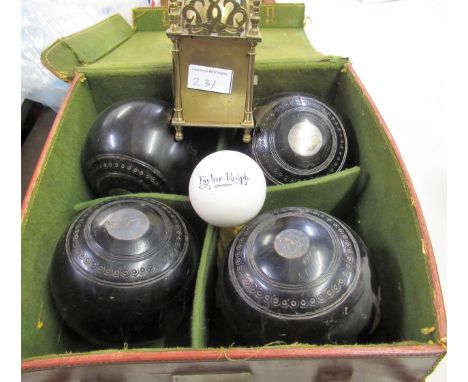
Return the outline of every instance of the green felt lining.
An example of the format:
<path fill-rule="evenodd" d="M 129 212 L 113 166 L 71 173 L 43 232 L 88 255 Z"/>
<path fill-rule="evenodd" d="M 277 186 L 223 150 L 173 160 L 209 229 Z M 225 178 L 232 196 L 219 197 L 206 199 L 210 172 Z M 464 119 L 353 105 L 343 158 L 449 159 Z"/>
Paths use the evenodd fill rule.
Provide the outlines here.
<path fill-rule="evenodd" d="M 84 133 L 91 125 L 97 115 L 89 89 L 86 85 L 79 83 L 72 94 L 66 107 L 40 173 L 22 224 L 22 261 L 21 265 L 22 299 L 21 323 L 22 331 L 22 354 L 27 357 L 35 355 L 87 349 L 87 345 L 81 342 L 67 330 L 57 315 L 50 298 L 47 281 L 48 270 L 52 254 L 56 243 L 76 214 L 70 201 L 83 201 L 93 198 L 85 185 L 81 171 L 79 147 L 83 145 L 85 137 Z"/>
<path fill-rule="evenodd" d="M 210 225 L 208 225 L 202 252 L 200 264 L 198 271 L 194 299 L 192 315 L 192 347 L 197 348 L 203 348 L 207 346 L 209 319 L 208 314 L 210 310 L 209 305 L 211 289 L 215 284 L 215 275 L 213 271 L 216 257 L 216 246 L 219 232 L 217 228 Z"/>
<path fill-rule="evenodd" d="M 324 100 L 333 100 L 335 89 L 339 76 L 339 72 L 345 61 L 333 60 L 331 61 L 300 63 L 270 64 L 257 67 L 258 85 L 254 87 L 254 99 L 258 100 L 276 94 L 280 88 L 285 92 L 298 91 L 310 93 Z M 101 111 L 112 104 L 126 98 L 136 96 L 153 96 L 172 103 L 172 93 L 171 72 L 170 68 L 155 67 L 147 68 L 138 67 L 133 69 L 99 70 L 94 71 L 89 68 L 86 74 L 87 81 L 90 87 L 97 110 Z M 303 81 L 306 77 L 309 81 Z M 278 76 L 279 71 L 282 75 Z"/>
<path fill-rule="evenodd" d="M 302 29 L 304 25 L 305 9 L 305 3 L 288 3 L 290 4 L 282 3 L 275 4 L 263 5 L 260 8 L 260 24 L 262 29 L 277 28 L 298 28 Z"/>
<path fill-rule="evenodd" d="M 388 337 L 403 339 L 403 333 L 412 333 L 412 339 L 437 341 L 438 335 L 436 330 L 428 336 L 421 333 L 421 329 L 436 327 L 435 310 L 433 304 L 432 283 L 425 253 L 422 244 L 422 236 L 409 190 L 406 187 L 402 170 L 379 121 L 370 104 L 363 95 L 356 80 L 347 70 L 343 72 L 338 83 L 335 103 L 345 120 L 353 126 L 353 130 L 359 149 L 357 153 L 362 172 L 357 188 L 358 200 L 348 223 L 363 237 L 373 256 L 373 264 L 379 276 L 384 312 L 376 340 L 383 340 Z"/>
<path fill-rule="evenodd" d="M 300 182 L 283 185 L 268 186 L 266 200 L 261 212 L 264 212 L 287 205 L 317 209 L 338 216 L 346 216 L 352 207 L 355 196 L 354 192 L 360 172 L 360 168 L 356 166 L 340 172 L 309 180 Z"/>
<path fill-rule="evenodd" d="M 134 29 L 139 32 L 150 31 L 166 31 L 169 26 L 168 8 L 158 7 L 139 7 L 132 10 L 132 14 Z"/>
<path fill-rule="evenodd" d="M 58 77 L 65 80 L 69 80 L 73 77 L 75 69 L 81 66 L 94 62 L 98 60 L 116 48 L 126 40 L 130 38 L 134 32 L 128 23 L 119 15 L 114 15 L 84 30 L 58 40 L 45 50 L 41 55 L 41 62 Z"/>
<path fill-rule="evenodd" d="M 77 56 L 81 64 L 88 64 L 96 61 L 114 49 L 126 40 L 133 34 L 133 30 L 120 15 L 114 15 L 99 23 L 79 32 L 62 39 L 62 42 L 66 44 Z"/>
<path fill-rule="evenodd" d="M 437 342 L 437 330 L 424 335 L 421 329 L 436 326 L 431 282 L 426 258 L 421 245 L 421 233 L 399 163 L 376 115 L 353 77 L 346 69 L 346 59 L 332 56 L 323 56 L 309 45 L 298 21 L 303 13 L 300 9 L 276 6 L 273 11 L 262 8 L 262 22 L 272 18 L 270 28 L 263 28 L 264 41 L 259 44 L 256 69 L 258 84 L 255 88 L 255 100 L 286 91 L 301 91 L 313 94 L 335 106 L 344 119 L 350 136 L 350 162 L 344 171 L 317 179 L 295 184 L 268 187 L 265 210 L 288 205 L 304 205 L 330 212 L 345 220 L 367 242 L 381 287 L 382 299 L 382 323 L 370 343 L 399 344 Z M 163 22 L 163 12 L 134 10 L 135 31 L 129 29 L 116 17 L 97 28 L 103 28 L 102 40 L 95 38 L 94 33 L 84 33 L 66 43 L 62 39 L 44 52 L 42 60 L 62 78 L 70 78 L 76 67 L 85 72 L 86 81 L 77 83 L 65 108 L 30 200 L 22 226 L 22 359 L 98 350 L 95 346 L 85 343 L 67 329 L 58 316 L 50 298 L 47 282 L 47 272 L 57 240 L 77 215 L 77 211 L 106 199 L 94 200 L 81 173 L 80 153 L 87 131 L 100 111 L 115 102 L 133 96 L 152 96 L 171 101 L 171 75 L 169 42 L 163 30 L 156 32 Z M 204 348 L 211 345 L 231 346 L 217 335 L 217 328 L 226 328 L 220 316 L 216 314 L 213 285 L 216 274 L 215 252 L 218 230 L 197 221 L 186 195 L 139 194 L 166 202 L 178 210 L 196 226 L 203 245 L 195 292 L 191 323 L 191 347 Z M 149 344 L 145 350 L 167 350 L 190 346 L 186 338 L 174 338 Z M 225 147 L 225 136 L 221 134 L 217 149 Z M 107 28 L 113 29 L 109 40 L 103 36 L 108 33 Z M 295 348 L 314 344 L 293 344 Z M 160 19 L 160 26 L 154 24 L 155 17 Z M 96 46 L 85 46 L 93 40 Z M 96 61 L 83 66 L 84 61 Z M 283 42 L 275 45 L 275 38 Z M 159 42 L 151 47 L 152 40 Z"/>

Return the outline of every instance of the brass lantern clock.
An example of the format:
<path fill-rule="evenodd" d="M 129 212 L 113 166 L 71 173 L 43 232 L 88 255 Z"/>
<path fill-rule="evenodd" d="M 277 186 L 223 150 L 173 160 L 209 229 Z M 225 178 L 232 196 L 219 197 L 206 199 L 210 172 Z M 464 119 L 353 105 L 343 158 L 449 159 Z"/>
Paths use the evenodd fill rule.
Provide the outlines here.
<path fill-rule="evenodd" d="M 253 96 L 255 53 L 256 44 L 262 41 L 258 25 L 260 20 L 259 13 L 260 0 L 237 1 L 233 0 L 170 0 L 169 5 L 169 27 L 166 33 L 172 41 L 174 113 L 172 123 L 176 130 L 175 137 L 177 141 L 183 140 L 183 127 L 231 128 L 244 128 L 243 141 L 248 144 L 251 140 L 251 132 L 254 127 L 253 112 Z"/>

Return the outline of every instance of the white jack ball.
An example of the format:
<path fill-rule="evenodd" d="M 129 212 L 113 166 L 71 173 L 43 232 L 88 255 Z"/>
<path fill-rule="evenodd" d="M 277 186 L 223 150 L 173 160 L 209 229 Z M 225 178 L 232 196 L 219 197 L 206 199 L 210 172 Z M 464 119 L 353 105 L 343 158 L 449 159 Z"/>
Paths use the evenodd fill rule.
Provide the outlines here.
<path fill-rule="evenodd" d="M 263 206 L 266 196 L 266 182 L 263 172 L 257 163 L 247 155 L 236 151 L 225 150 L 213 153 L 204 158 L 195 168 L 191 176 L 189 184 L 189 198 L 196 213 L 206 222 L 219 227 L 233 227 L 246 223 L 258 214 Z"/>

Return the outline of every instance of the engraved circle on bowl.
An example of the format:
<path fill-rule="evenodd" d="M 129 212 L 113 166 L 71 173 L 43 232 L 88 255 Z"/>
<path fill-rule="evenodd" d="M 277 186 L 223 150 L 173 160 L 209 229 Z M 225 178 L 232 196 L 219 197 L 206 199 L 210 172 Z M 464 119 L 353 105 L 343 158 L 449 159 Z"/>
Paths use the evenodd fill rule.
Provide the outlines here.
<path fill-rule="evenodd" d="M 328 276 L 331 272 L 332 274 L 337 267 L 339 262 L 341 261 L 337 255 L 337 250 L 340 246 L 336 234 L 331 226 L 324 221 L 317 219 L 310 215 L 301 216 L 317 224 L 327 232 L 328 236 L 332 241 L 333 249 L 333 258 L 328 262 L 328 266 L 322 270 L 320 275 L 312 280 L 292 284 L 280 282 L 270 277 L 257 263 L 253 258 L 253 249 L 257 238 L 262 231 L 276 221 L 283 218 L 298 217 L 295 209 L 283 208 L 279 214 L 272 215 L 270 218 L 265 220 L 261 223 L 249 230 L 249 232 L 245 231 L 243 237 L 247 237 L 247 241 L 243 250 L 247 255 L 247 262 L 248 266 L 247 271 L 252 271 L 261 280 L 267 285 L 271 285 L 277 288 L 286 290 L 295 289 L 313 288 L 326 283 L 326 286 L 331 281 Z M 306 253 L 311 250 L 309 246 Z M 246 260 L 241 258 L 243 262 Z M 309 262 L 312 259 L 308 258 Z"/>
<path fill-rule="evenodd" d="M 305 233 L 297 229 L 286 229 L 277 234 L 274 240 L 274 248 L 277 254 L 282 257 L 289 259 L 298 258 L 304 256 L 309 250 L 310 244 L 309 239 Z"/>
<path fill-rule="evenodd" d="M 297 155 L 306 157 L 316 155 L 321 148 L 323 143 L 323 137 L 321 132 L 319 128 L 313 123 L 308 120 L 307 120 L 294 124 L 288 134 L 288 142 L 290 147 L 293 151 Z"/>
<path fill-rule="evenodd" d="M 326 115 L 315 109 L 305 106 L 300 106 L 284 110 L 280 108 L 280 112 L 274 122 L 273 126 L 270 130 L 271 132 L 268 136 L 270 150 L 270 154 L 281 167 L 293 174 L 301 176 L 308 176 L 320 173 L 322 171 L 330 166 L 334 159 L 337 149 L 337 145 L 339 144 L 336 132 L 342 126 L 335 126 L 327 119 Z M 277 150 L 275 138 L 276 136 L 274 132 L 278 129 L 283 119 L 286 119 L 291 116 L 300 116 L 302 118 L 307 117 L 308 121 L 314 125 L 319 130 L 319 125 L 320 126 L 331 134 L 331 138 L 330 142 L 331 146 L 328 156 L 321 163 L 316 165 L 311 169 L 298 169 L 285 162 L 279 154 Z M 266 167 L 275 168 L 272 160 L 265 154 L 263 154 Z M 335 163 L 341 160 L 339 157 L 335 158 Z"/>
<path fill-rule="evenodd" d="M 109 215 L 104 223 L 105 228 L 109 234 L 111 236 L 119 240 L 126 241 L 131 241 L 139 239 L 146 234 L 150 227 L 150 222 L 147 216 L 142 212 L 133 208 L 125 208 L 120 210 L 116 211 Z"/>

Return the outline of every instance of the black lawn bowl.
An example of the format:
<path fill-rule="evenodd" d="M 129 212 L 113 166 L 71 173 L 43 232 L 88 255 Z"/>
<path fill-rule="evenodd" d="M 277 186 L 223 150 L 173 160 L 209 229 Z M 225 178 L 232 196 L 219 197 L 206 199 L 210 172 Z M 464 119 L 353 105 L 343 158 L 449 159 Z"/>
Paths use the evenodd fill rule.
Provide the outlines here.
<path fill-rule="evenodd" d="M 334 110 L 320 100 L 304 94 L 291 94 L 276 98 L 257 106 L 254 113 L 256 124 L 250 149 L 250 154 L 259 164 L 271 184 L 285 184 L 314 178 L 339 171 L 344 167 L 348 150 L 348 141 L 343 122 Z"/>
<path fill-rule="evenodd" d="M 109 107 L 100 114 L 89 131 L 82 153 L 82 167 L 84 175 L 93 191 L 99 196 L 116 195 L 141 192 L 150 192 L 188 194 L 188 184 L 192 170 L 200 159 L 199 151 L 194 148 L 194 140 L 189 137 L 182 142 L 175 142 L 174 137 L 174 130 L 171 126 L 172 107 L 164 101 L 151 98 L 135 98 L 119 102 Z"/>
<path fill-rule="evenodd" d="M 378 289 L 370 267 L 367 250 L 361 239 L 343 222 L 325 213 L 307 208 L 290 207 L 279 209 L 260 215 L 245 226 L 233 241 L 224 259 L 219 282 L 221 307 L 227 321 L 243 342 L 250 344 L 266 344 L 273 341 L 297 342 L 319 344 L 350 344 L 367 339 L 378 323 L 380 315 Z"/>
<path fill-rule="evenodd" d="M 62 318 L 73 330 L 89 341 L 102 345 L 140 344 L 162 337 L 175 330 L 190 307 L 199 256 L 199 250 L 190 228 L 175 210 L 155 200 L 139 198 L 121 198 L 88 208 L 75 220 L 59 241 L 50 267 L 49 280 L 53 298 Z"/>

